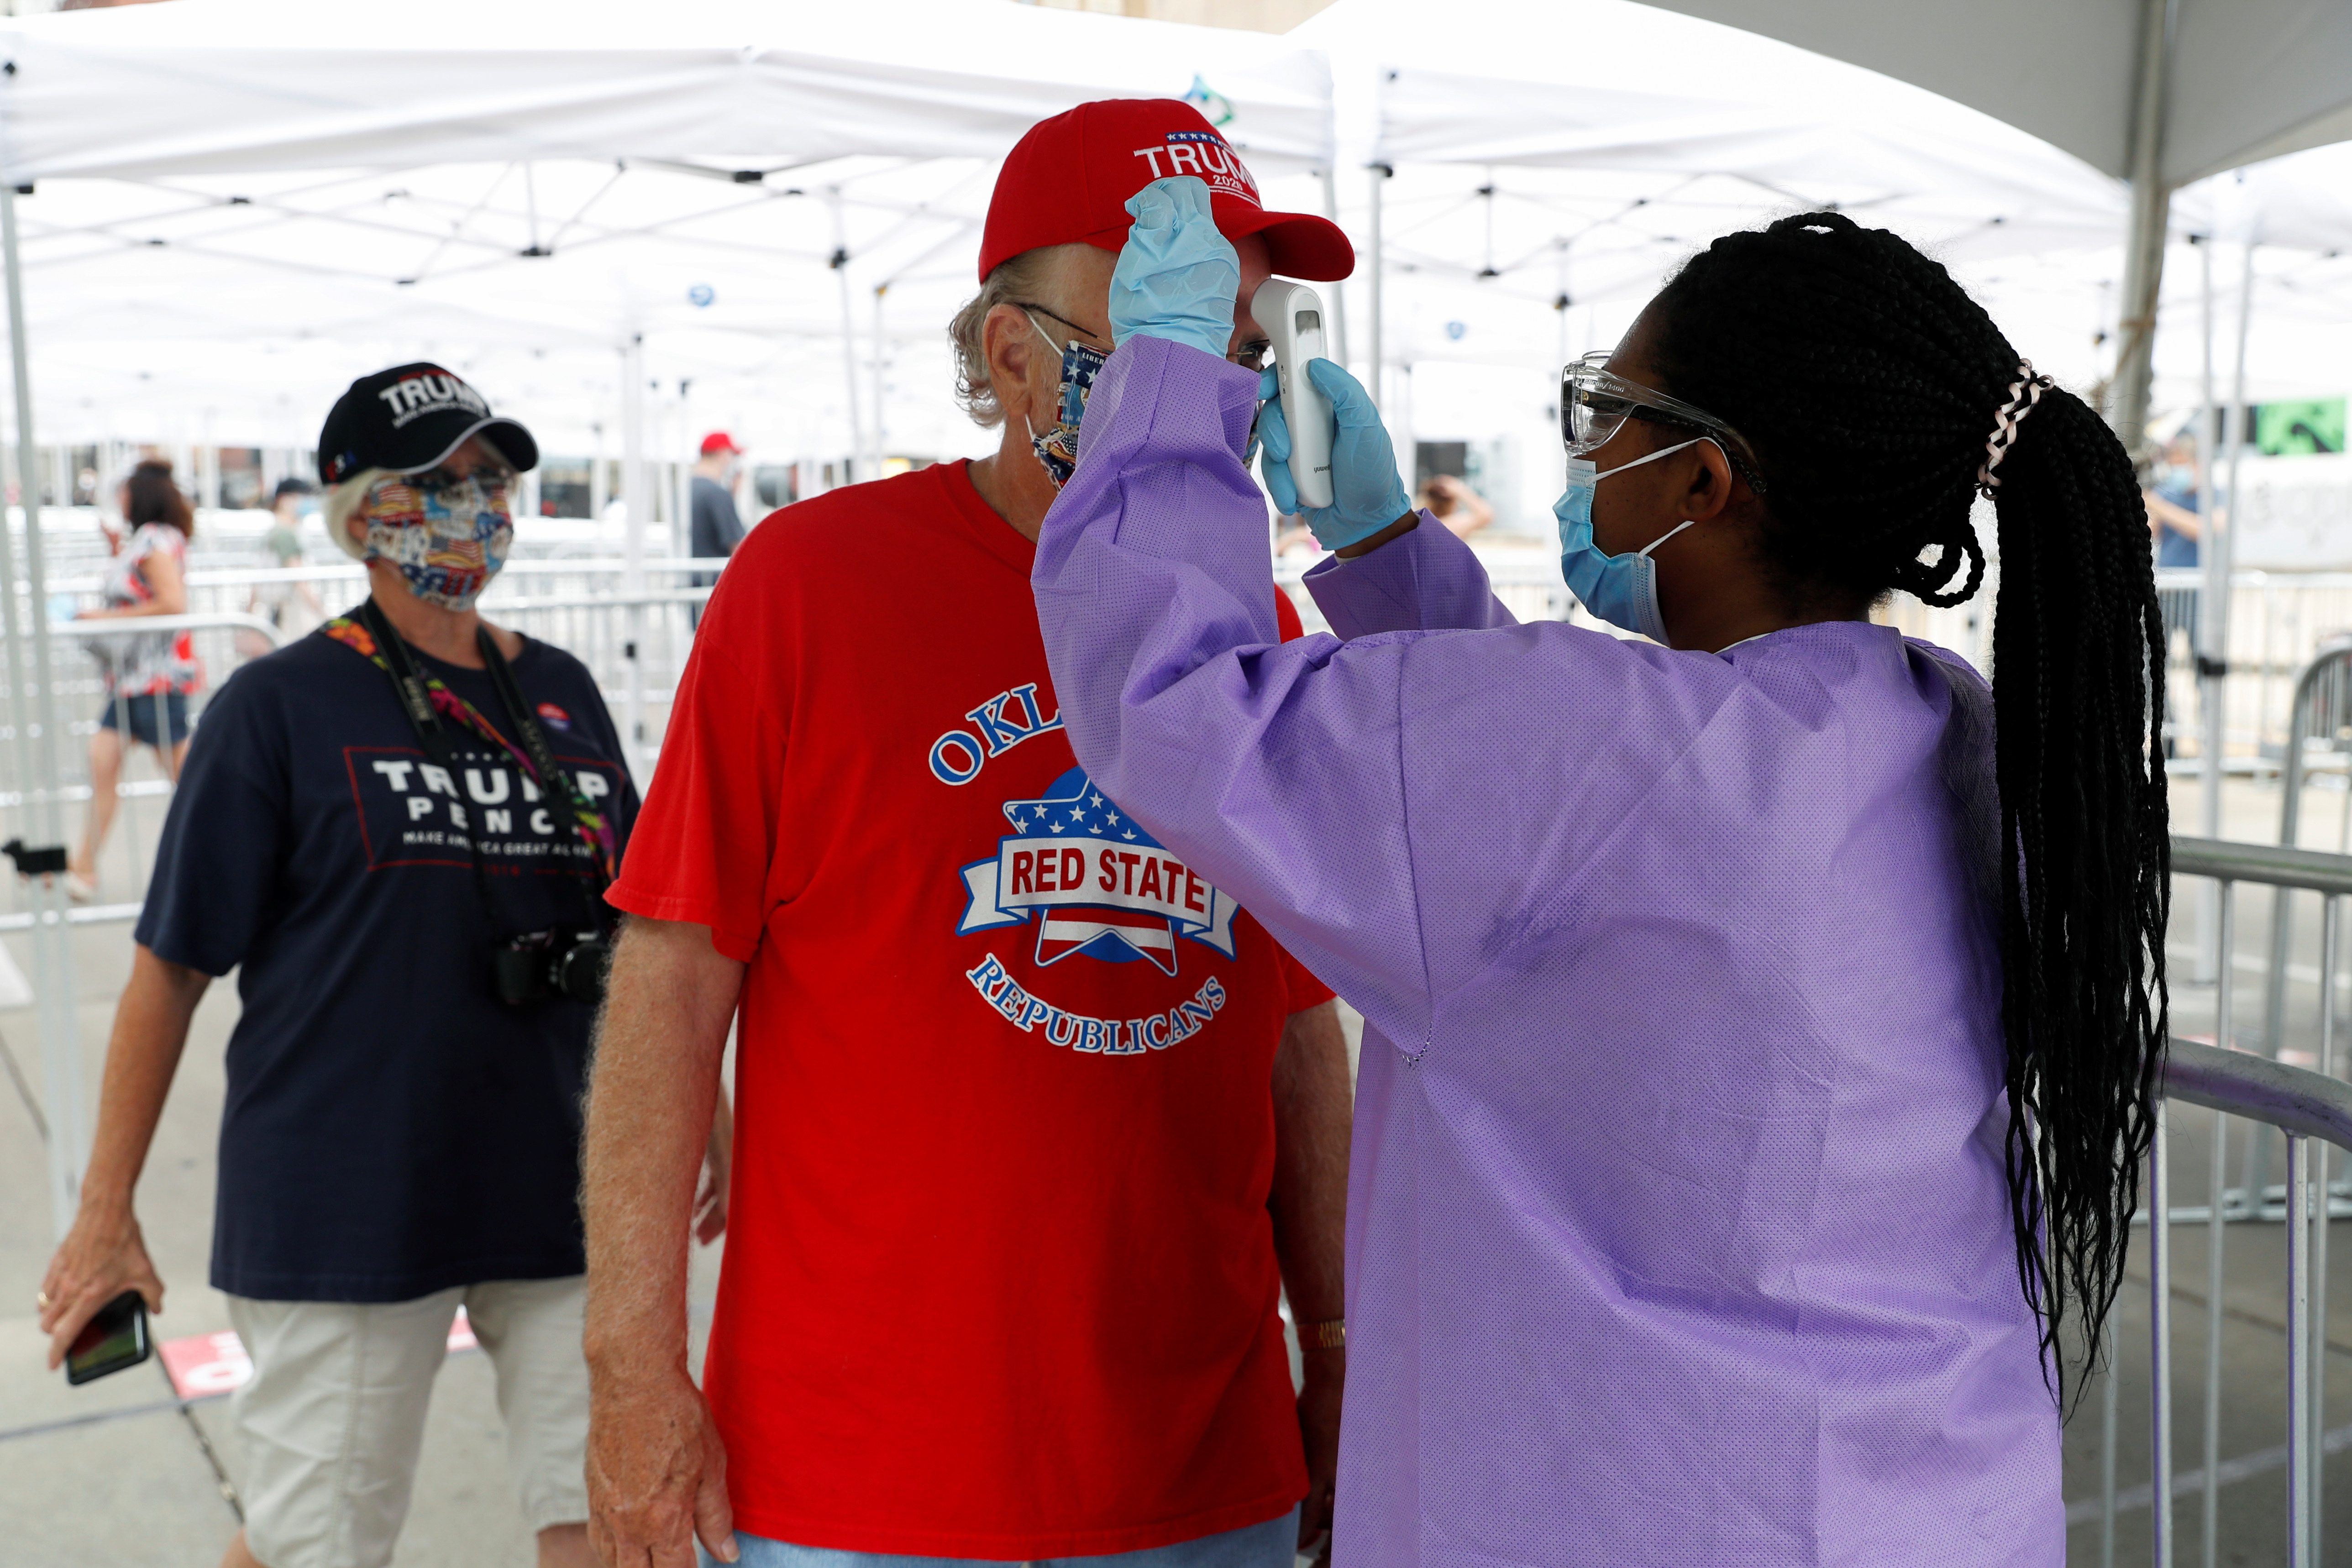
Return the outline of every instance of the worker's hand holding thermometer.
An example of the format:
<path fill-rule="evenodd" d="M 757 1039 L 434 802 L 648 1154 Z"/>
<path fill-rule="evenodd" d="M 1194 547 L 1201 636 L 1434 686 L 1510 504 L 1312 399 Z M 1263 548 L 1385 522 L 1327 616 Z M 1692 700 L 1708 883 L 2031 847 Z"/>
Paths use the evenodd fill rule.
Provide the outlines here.
<path fill-rule="evenodd" d="M 1319 542 L 1329 550 L 1358 543 L 1412 515 L 1413 508 L 1398 475 L 1392 444 L 1368 392 L 1341 366 L 1321 358 L 1321 314 L 1317 296 L 1304 286 L 1274 278 L 1259 287 L 1252 310 L 1274 341 L 1278 365 L 1265 371 L 1259 396 L 1271 399 L 1258 418 L 1266 486 L 1279 510 L 1302 516 Z M 1192 176 L 1171 176 L 1148 183 L 1125 204 L 1134 222 L 1118 256 L 1110 288 L 1109 314 L 1116 342 L 1138 336 L 1162 338 L 1224 359 L 1231 338 L 1241 269 L 1235 249 L 1216 228 L 1207 185 Z M 1290 467 L 1294 458 L 1308 466 L 1310 476 L 1302 486 Z"/>
<path fill-rule="evenodd" d="M 1313 359 L 1305 363 L 1305 378 L 1328 409 L 1329 427 L 1324 449 L 1328 453 L 1330 505 L 1305 507 L 1290 466 L 1295 451 L 1306 444 L 1293 439 L 1288 414 L 1305 401 L 1285 392 L 1274 367 L 1263 372 L 1260 397 L 1270 399 L 1260 414 L 1257 427 L 1265 455 L 1260 468 L 1269 495 L 1279 511 L 1300 515 L 1323 548 L 1333 551 L 1359 542 L 1409 517 L 1415 511 L 1398 475 L 1392 443 L 1367 391 L 1342 367 L 1329 360 Z"/>

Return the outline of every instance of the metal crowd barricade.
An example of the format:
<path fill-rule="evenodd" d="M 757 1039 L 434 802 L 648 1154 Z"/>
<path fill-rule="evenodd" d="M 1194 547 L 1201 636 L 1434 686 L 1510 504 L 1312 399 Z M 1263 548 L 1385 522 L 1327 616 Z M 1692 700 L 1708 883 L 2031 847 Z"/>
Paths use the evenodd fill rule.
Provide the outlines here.
<path fill-rule="evenodd" d="M 483 604 L 495 621 L 578 655 L 619 712 L 644 712 L 650 702 L 666 711 L 691 644 L 693 617 L 712 591 L 686 573 L 715 575 L 713 562 L 698 562 L 672 574 L 681 584 L 633 594 L 614 591 L 625 580 L 619 562 L 567 560 L 510 564 L 503 592 Z M 273 649 L 287 640 L 270 618 L 247 610 L 260 584 L 309 580 L 347 589 L 323 601 L 330 614 L 345 609 L 362 594 L 363 573 L 352 566 L 278 571 L 189 570 L 191 611 L 180 615 L 50 622 L 51 605 L 18 601 L 55 656 L 47 695 L 57 706 L 60 738 L 83 738 L 98 725 L 88 716 L 90 699 L 105 692 L 119 734 L 131 737 L 144 696 L 111 691 L 101 650 L 117 639 L 194 632 L 210 690 L 243 660 L 238 636 Z M 0 793 L 0 812 L 13 819 L 0 835 L 39 844 L 45 837 L 34 825 L 40 812 L 94 798 L 93 780 L 75 784 L 87 748 L 58 746 L 56 768 L 10 768 Z M 0 914 L 0 931 L 35 932 L 37 950 L 64 927 L 135 921 L 143 906 L 137 900 L 71 907 L 46 876 L 21 885 L 16 911 Z M 154 731 L 164 763 L 163 779 L 135 783 L 118 771 L 115 787 L 121 841 L 136 877 L 145 875 L 137 800 L 169 796 L 176 784 L 164 699 L 157 696 Z M 52 1115 L 52 1218 L 60 1229 L 68 1222 L 87 1141 L 76 1117 Z M 38 694 L 30 671 L 12 670 L 0 686 L 0 740 L 38 732 Z M 44 1028 L 44 1059 L 49 1104 L 78 1107 L 82 1103 L 79 1055 L 68 1032 L 55 1044 Z M 623 735 L 628 765 L 643 783 L 656 752 L 664 715 Z M 72 984 L 42 971 L 35 988 L 41 1006 L 71 1013 Z M 96 590 L 93 581 L 60 583 L 60 596 Z M 203 694 L 190 702 L 192 724 L 201 726 Z"/>
<path fill-rule="evenodd" d="M 2281 846 L 2295 847 L 2298 842 L 2308 752 L 2315 738 L 2335 753 L 2352 744 L 2352 632 L 2329 638 L 2297 673 L 2291 693 L 2288 733 L 2281 765 L 2282 779 Z M 2278 1054 L 2284 1017 L 2286 957 L 2292 933 L 2291 888 L 2280 887 L 2273 895 L 2269 970 L 2265 977 L 2264 1037 L 2271 1054 Z"/>
<path fill-rule="evenodd" d="M 2287 1491 L 2288 1568 L 2317 1568 L 2321 1516 L 2322 1401 L 2325 1390 L 2327 1145 L 2352 1150 L 2352 1086 L 2335 1079 L 2334 1020 L 2342 899 L 2352 894 L 2352 856 L 2176 837 L 2171 860 L 2175 874 L 2212 877 L 2219 884 L 2221 963 L 2218 976 L 2216 1047 L 2175 1038 L 2161 1088 L 2148 1175 L 2151 1326 L 2153 1562 L 2169 1568 L 2175 1558 L 2171 1339 L 2171 1226 L 2207 1224 L 2207 1279 L 2201 1528 L 2204 1563 L 2218 1563 L 2223 1271 L 2228 1221 L 2259 1217 L 2260 1190 L 2233 1210 L 2224 1200 L 2229 1117 L 2238 1117 L 2285 1134 L 2288 1152 L 2284 1212 L 2286 1232 Z M 2228 1050 L 2233 999 L 2234 891 L 2239 882 L 2318 893 L 2324 901 L 2316 1072 L 2255 1054 Z M 2172 1208 L 2166 1106 L 2174 1100 L 2216 1110 L 2209 1176 L 2211 1202 L 2203 1211 Z M 2116 1510 L 2114 1380 L 2111 1357 L 2101 1503 L 2103 1563 L 2112 1563 Z"/>
<path fill-rule="evenodd" d="M 2226 653 L 2226 766 L 2232 772 L 2267 774 L 2276 768 L 2299 694 L 2298 679 L 2315 652 L 2352 629 L 2352 573 L 2246 570 L 2232 575 Z M 2180 743 L 2174 755 L 2176 769 L 2194 771 L 2192 754 L 2202 744 L 2201 725 L 2187 725 L 2186 696 L 2200 686 L 2192 632 L 2204 577 L 2200 569 L 2164 569 L 2154 574 L 2168 639 L 2170 689 L 2183 695 L 2181 711 L 2167 714 L 2167 735 Z"/>
<path fill-rule="evenodd" d="M 625 733 L 631 713 L 647 715 L 641 731 L 624 734 L 631 765 L 642 785 L 658 751 L 664 716 L 690 649 L 694 622 L 722 562 L 688 558 L 655 559 L 640 564 L 643 587 L 631 592 L 627 562 L 615 558 L 552 556 L 510 558 L 479 602 L 483 612 L 496 622 L 564 649 L 586 664 Z M 241 610 L 259 590 L 299 582 L 311 583 L 330 614 L 340 612 L 365 593 L 365 570 L 355 562 L 340 561 L 287 569 L 190 567 L 188 580 L 192 608 Z"/>
<path fill-rule="evenodd" d="M 528 562 L 483 609 L 497 622 L 567 651 L 585 664 L 621 723 L 632 706 L 649 713 L 643 733 L 623 737 L 631 766 L 642 786 L 656 756 L 668 706 L 691 647 L 694 618 L 713 590 L 692 582 L 680 563 L 663 563 L 683 585 L 623 593 L 617 563 L 593 559 Z M 83 739 L 96 725 L 90 703 L 102 696 L 118 733 L 129 738 L 153 702 L 155 735 L 167 736 L 163 697 L 110 692 L 104 646 L 140 636 L 197 632 L 206 689 L 191 702 L 191 719 L 201 722 L 201 703 L 247 654 L 235 639 L 250 635 L 265 652 L 288 640 L 267 616 L 244 610 L 257 584 L 305 580 L 347 589 L 353 602 L 363 590 L 363 573 L 352 566 L 281 570 L 191 572 L 193 600 L 213 601 L 183 615 L 47 622 L 63 731 L 73 739 L 61 755 L 65 776 L 56 798 L 68 804 L 90 801 L 95 782 L 86 779 Z M 117 775 L 118 831 L 133 866 L 143 865 L 142 826 L 131 802 L 169 797 L 173 787 L 172 747 L 161 747 L 164 778 L 142 781 Z M 76 925 L 134 920 L 141 906 L 134 901 L 73 907 L 65 917 Z M 0 810 L 23 819 L 33 795 L 22 787 L 0 789 Z M 30 929 L 33 913 L 0 913 L 0 931 Z M 26 716 L 21 703 L 0 707 L 0 726 L 14 725 Z M 340 593 L 324 599 L 331 612 L 345 608 Z M 21 821 L 11 831 L 28 837 Z"/>
<path fill-rule="evenodd" d="M 2280 845 L 2292 848 L 2298 844 L 2310 757 L 2318 748 L 2342 758 L 2352 751 L 2352 632 L 2328 637 L 2296 673 L 2290 689 L 2287 732 L 2280 760 L 2282 791 Z M 2277 1058 L 2284 1049 L 2290 953 L 2294 925 L 2294 887 L 2280 885 L 2273 889 L 2263 997 L 2263 1038 L 2267 1054 Z M 2270 1140 L 2257 1138 L 2248 1147 L 2242 1178 L 2249 1203 L 2265 1203 L 2272 1185 Z"/>
<path fill-rule="evenodd" d="M 105 687 L 104 663 L 93 649 L 142 636 L 193 632 L 250 633 L 276 647 L 283 641 L 278 629 L 263 617 L 239 612 L 199 612 L 190 614 L 47 622 L 44 628 L 57 654 L 58 696 L 66 699 Z M 154 733 L 168 743 L 165 695 L 129 695 L 116 690 L 108 697 L 116 731 L 126 738 L 133 735 L 138 705 L 153 703 Z M 157 747 L 167 775 L 160 786 L 131 784 L 119 771 L 116 783 L 117 805 L 152 795 L 167 796 L 175 780 L 170 745 Z M 135 903 L 73 907 L 64 916 L 73 925 L 135 919 L 141 906 Z M 24 819 L 33 792 L 20 786 L 0 795 L 0 803 Z M 0 913 L 0 931 L 30 929 L 37 920 L 34 912 Z M 95 800 L 95 781 L 79 786 L 66 785 L 57 792 L 60 801 Z M 139 860 L 137 814 L 125 810 L 120 817 L 134 863 Z M 9 725 L 25 721 L 14 704 L 5 716 Z M 67 734 L 78 734 L 90 725 L 66 721 Z"/>

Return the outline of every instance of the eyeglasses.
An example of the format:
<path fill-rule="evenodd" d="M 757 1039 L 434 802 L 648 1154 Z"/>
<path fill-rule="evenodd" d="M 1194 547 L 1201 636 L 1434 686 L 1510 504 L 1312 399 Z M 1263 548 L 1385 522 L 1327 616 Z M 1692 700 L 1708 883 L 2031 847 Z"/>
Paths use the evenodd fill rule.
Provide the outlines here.
<path fill-rule="evenodd" d="M 1613 438 L 1627 418 L 1639 418 L 1721 437 L 1729 464 L 1760 495 L 1767 488 L 1757 469 L 1753 450 L 1735 428 L 1695 406 L 1612 373 L 1605 366 L 1612 351 L 1598 350 L 1569 363 L 1562 371 L 1560 411 L 1563 444 L 1570 457 L 1584 456 Z"/>
<path fill-rule="evenodd" d="M 1226 355 L 1228 361 L 1256 373 L 1265 370 L 1265 356 L 1271 346 L 1270 340 L 1262 338 L 1246 341 L 1237 350 Z M 1093 338 L 1101 335 L 1062 316 L 1041 304 L 1021 301 L 1011 301 L 1019 308 L 1042 314 L 1084 337 Z"/>
<path fill-rule="evenodd" d="M 425 468 L 399 476 L 409 485 L 415 485 L 423 489 L 444 489 L 470 481 L 478 485 L 513 485 L 516 471 L 497 460 L 462 467 L 444 460 L 436 468 Z"/>
<path fill-rule="evenodd" d="M 1070 329 L 1072 333 L 1083 338 L 1108 336 L 1073 321 L 1040 303 L 1016 300 L 1010 302 L 1025 312 L 1041 314 Z M 1090 343 L 1089 347 L 1099 347 Z"/>
<path fill-rule="evenodd" d="M 480 463 L 462 471 L 446 462 L 436 468 L 399 476 L 399 482 L 420 489 L 445 490 L 461 487 L 470 483 L 480 485 L 486 491 L 499 492 L 510 487 L 518 477 L 512 470 L 499 463 Z"/>

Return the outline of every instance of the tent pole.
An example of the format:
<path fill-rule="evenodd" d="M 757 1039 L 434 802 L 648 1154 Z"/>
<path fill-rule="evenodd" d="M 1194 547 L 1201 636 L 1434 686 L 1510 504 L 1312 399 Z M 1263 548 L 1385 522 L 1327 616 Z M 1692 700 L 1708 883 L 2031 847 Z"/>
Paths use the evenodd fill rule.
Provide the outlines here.
<path fill-rule="evenodd" d="M 691 484 L 692 480 L 691 465 L 678 455 L 664 462 L 669 513 L 665 549 L 668 557 L 675 559 L 690 556 Z M 675 439 L 665 443 L 673 455 L 696 447 L 685 399 L 686 383 L 682 380 Z"/>
<path fill-rule="evenodd" d="M 2225 575 L 2234 564 L 2235 535 L 2242 519 L 2239 506 L 2242 451 L 2252 433 L 2248 427 L 2246 372 L 2254 277 L 2255 244 L 2250 239 L 2244 246 L 2231 410 L 2229 421 L 2230 465 L 2219 550 Z M 2249 1138 L 2242 1175 L 2248 1202 L 2258 1209 L 2269 1179 L 2272 1139 L 2265 1135 Z M 2259 1050 L 2275 1057 L 2282 1030 L 2284 973 L 2267 981 Z M 2292 902 L 2289 889 L 2275 889 L 2270 935 L 2272 960 L 2283 966 L 2291 944 Z M 2294 795 L 2288 795 L 2284 827 L 2293 828 Z M 2257 741 L 2262 716 L 2256 712 Z M 2291 832 L 2282 836 L 2292 843 Z"/>
<path fill-rule="evenodd" d="M 1569 359 L 1569 314 L 1572 302 L 1569 287 L 1570 241 L 1564 236 L 1556 241 L 1557 267 L 1557 287 L 1554 304 L 1557 319 L 1556 357 L 1560 372 L 1564 373 Z"/>
<path fill-rule="evenodd" d="M 1402 476 L 1410 494 L 1417 493 L 1422 486 L 1418 468 L 1418 448 L 1415 426 L 1414 386 L 1414 365 L 1409 359 L 1399 364 L 1399 383 L 1394 402 L 1399 413 L 1389 422 Z"/>
<path fill-rule="evenodd" d="M 853 484 L 862 477 L 877 477 L 872 474 L 861 476 L 856 471 L 862 463 L 866 446 L 856 350 L 852 297 L 846 268 L 850 256 L 846 248 L 845 220 L 838 186 L 828 190 L 828 200 L 833 217 L 835 246 L 828 262 L 838 280 L 847 414 L 850 426 L 851 443 L 847 478 Z"/>
<path fill-rule="evenodd" d="M 1349 340 L 1345 280 L 1338 280 L 1329 285 L 1335 358 L 1343 367 L 1349 363 Z M 1335 172 L 1328 163 L 1320 172 L 1327 215 L 1336 225 L 1340 221 Z"/>
<path fill-rule="evenodd" d="M 883 282 L 874 287 L 872 374 L 874 420 L 868 472 L 871 478 L 881 479 L 886 444 L 885 394 L 885 339 L 884 307 L 888 283 Z"/>
<path fill-rule="evenodd" d="M 2214 383 L 2212 235 L 2200 237 L 2202 358 L 2199 454 L 2201 469 L 2198 488 L 2203 583 L 2199 624 L 2192 629 L 2202 719 L 2200 831 L 2208 840 L 2221 837 L 2227 622 L 2229 578 L 2218 529 L 2215 499 L 2221 438 Z M 2219 976 L 2219 886 L 2208 878 L 2201 887 L 2197 980 L 2210 984 Z M 2217 1043 L 2226 1050 L 2229 1042 L 2217 1037 Z"/>
<path fill-rule="evenodd" d="M 2145 433 L 2152 376 L 2152 350 L 2169 214 L 2170 189 L 2164 181 L 2161 162 L 2163 125 L 2168 108 L 2174 0 L 2144 0 L 2141 45 L 2128 172 L 2131 199 L 2116 367 L 2111 400 L 2115 427 L 2128 452 L 2137 461 Z"/>
<path fill-rule="evenodd" d="M 1384 307 L 1383 183 L 1394 172 L 1389 164 L 1376 163 L 1370 166 L 1370 205 L 1369 234 L 1370 256 L 1369 323 L 1369 374 L 1365 378 L 1376 402 L 1385 406 L 1384 367 Z"/>
<path fill-rule="evenodd" d="M 626 747 L 635 764 L 641 764 L 645 737 L 645 693 L 640 643 L 643 635 L 645 580 L 644 543 L 652 495 L 646 465 L 646 380 L 641 334 L 633 334 L 623 351 L 623 377 L 625 551 L 624 593 L 627 598 L 624 654 L 626 676 L 625 697 Z"/>
<path fill-rule="evenodd" d="M 0 262 L 5 262 L 17 440 L 17 478 L 25 527 L 28 625 L 18 629 L 14 565 L 0 544 L 0 607 L 11 652 L 10 667 L 21 700 L 26 663 L 16 652 L 29 642 L 34 690 L 30 715 L 13 701 L 19 760 L 19 823 L 35 845 L 63 846 L 58 800 L 58 716 L 46 624 L 47 594 L 40 517 L 40 479 L 33 423 L 14 179 L 0 175 Z M 80 1054 L 75 1016 L 74 968 L 63 879 L 49 875 L 31 879 L 37 1019 L 43 1049 L 53 1221 L 61 1239 L 72 1223 L 86 1151 Z M 35 728 L 37 744 L 26 756 L 26 728 Z M 0 538 L 5 538 L 5 515 L 0 515 Z"/>

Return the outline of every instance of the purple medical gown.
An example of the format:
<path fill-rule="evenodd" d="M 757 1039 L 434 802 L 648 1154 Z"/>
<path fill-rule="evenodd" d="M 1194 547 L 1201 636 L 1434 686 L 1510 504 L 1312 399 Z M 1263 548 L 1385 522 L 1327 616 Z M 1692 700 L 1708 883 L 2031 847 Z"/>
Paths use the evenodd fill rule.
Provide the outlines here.
<path fill-rule="evenodd" d="M 1557 623 L 1514 625 L 1469 549 L 1433 521 L 1362 559 L 1319 567 L 1308 582 L 1339 635 L 1276 643 L 1262 498 L 1240 461 L 1256 378 L 1192 349 L 1139 338 L 1118 349 L 1092 390 L 1078 469 L 1045 519 L 1033 580 L 1062 717 L 1094 782 L 1241 903 L 1366 1017 L 1347 1228 L 1350 1358 L 1334 1536 L 1339 1568 L 1387 1564 L 1987 1565 L 2062 1563 L 2059 1428 L 2014 1266 L 2000 1152 L 2003 1128 L 1989 693 L 1960 660 L 1868 623 L 1793 627 L 1714 655 L 1630 643 Z"/>

